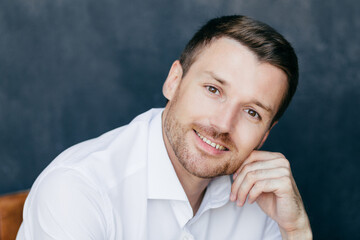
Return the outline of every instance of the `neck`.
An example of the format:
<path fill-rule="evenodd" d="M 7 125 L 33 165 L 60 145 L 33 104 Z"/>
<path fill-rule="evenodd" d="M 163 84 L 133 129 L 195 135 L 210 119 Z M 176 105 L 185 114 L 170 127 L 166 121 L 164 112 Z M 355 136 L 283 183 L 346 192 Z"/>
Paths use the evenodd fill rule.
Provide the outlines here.
<path fill-rule="evenodd" d="M 175 171 L 182 186 L 186 194 L 191 206 L 193 211 L 193 215 L 195 216 L 200 206 L 202 201 L 205 194 L 206 188 L 211 180 L 212 179 L 206 179 L 197 177 L 189 173 L 182 165 L 177 159 L 174 155 L 173 157 L 169 157 L 174 167 Z"/>
<path fill-rule="evenodd" d="M 161 128 L 163 129 L 162 133 L 166 148 L 168 154 L 176 173 L 179 180 L 186 194 L 192 208 L 194 217 L 197 212 L 200 206 L 204 196 L 206 188 L 211 180 L 212 179 L 207 179 L 198 177 L 188 172 L 179 161 L 174 152 L 170 144 L 164 131 L 164 126 Z M 164 122 L 164 112 L 161 120 Z"/>

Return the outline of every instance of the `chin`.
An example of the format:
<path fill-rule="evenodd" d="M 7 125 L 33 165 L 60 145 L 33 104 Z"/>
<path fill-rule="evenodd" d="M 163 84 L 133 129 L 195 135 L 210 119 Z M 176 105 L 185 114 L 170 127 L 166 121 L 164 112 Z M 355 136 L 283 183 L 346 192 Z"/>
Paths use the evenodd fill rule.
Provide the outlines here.
<path fill-rule="evenodd" d="M 215 166 L 211 164 L 210 166 L 209 162 L 210 161 L 206 159 L 201 161 L 199 158 L 195 161 L 188 161 L 185 163 L 181 161 L 184 168 L 192 175 L 200 178 L 209 179 L 225 175 L 230 175 L 232 171 L 229 171 L 229 164 L 227 163 L 219 166 L 219 165 Z"/>

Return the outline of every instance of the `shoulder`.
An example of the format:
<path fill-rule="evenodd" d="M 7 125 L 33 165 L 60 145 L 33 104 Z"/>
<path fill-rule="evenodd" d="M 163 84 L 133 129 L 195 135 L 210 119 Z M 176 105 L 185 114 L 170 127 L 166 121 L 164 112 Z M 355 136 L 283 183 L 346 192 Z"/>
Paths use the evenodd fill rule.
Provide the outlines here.
<path fill-rule="evenodd" d="M 31 239 L 41 239 L 49 234 L 56 237 L 56 239 L 67 238 L 67 236 L 72 236 L 78 239 L 82 239 L 87 238 L 92 235 L 99 239 L 107 239 L 106 233 L 111 223 L 107 200 L 102 193 L 88 182 L 86 178 L 73 169 L 59 168 L 51 171 L 47 174 L 32 188 L 26 201 L 24 207 L 22 230 L 27 237 Z"/>
<path fill-rule="evenodd" d="M 78 144 L 66 150 L 62 153 L 42 172 L 37 181 L 41 181 L 41 179 L 46 177 L 57 169 L 73 169 L 77 174 L 87 178 L 89 185 L 98 185 L 105 191 L 114 187 L 119 184 L 127 177 L 131 174 L 137 173 L 145 170 L 147 157 L 148 133 L 149 124 L 153 117 L 161 111 L 161 109 L 152 109 L 138 116 L 127 125 L 118 128 L 108 132 L 98 137 Z"/>
<path fill-rule="evenodd" d="M 150 110 L 134 119 L 130 124 L 113 130 L 93 139 L 78 144 L 64 151 L 39 175 L 32 187 L 24 207 L 24 219 L 22 230 L 26 232 L 26 236 L 35 236 L 30 231 L 35 231 L 37 236 L 43 236 L 42 234 L 51 233 L 55 236 L 76 236 L 76 239 L 86 239 L 90 236 L 96 235 L 95 239 L 108 239 L 108 232 L 120 225 L 121 217 L 114 218 L 114 209 L 120 209 L 119 202 L 123 201 L 121 197 L 134 187 L 146 185 L 146 172 L 148 133 L 149 124 L 152 118 L 162 110 Z"/>

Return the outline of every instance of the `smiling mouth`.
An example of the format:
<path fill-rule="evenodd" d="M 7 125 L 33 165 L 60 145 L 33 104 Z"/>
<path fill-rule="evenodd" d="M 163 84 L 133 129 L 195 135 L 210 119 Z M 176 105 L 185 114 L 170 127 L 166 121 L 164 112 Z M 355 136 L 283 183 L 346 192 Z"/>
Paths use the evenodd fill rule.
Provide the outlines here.
<path fill-rule="evenodd" d="M 201 140 L 210 146 L 218 150 L 223 151 L 228 151 L 228 149 L 227 148 L 223 146 L 218 144 L 211 141 L 205 137 L 201 135 L 201 134 L 194 130 L 197 135 L 198 135 Z"/>

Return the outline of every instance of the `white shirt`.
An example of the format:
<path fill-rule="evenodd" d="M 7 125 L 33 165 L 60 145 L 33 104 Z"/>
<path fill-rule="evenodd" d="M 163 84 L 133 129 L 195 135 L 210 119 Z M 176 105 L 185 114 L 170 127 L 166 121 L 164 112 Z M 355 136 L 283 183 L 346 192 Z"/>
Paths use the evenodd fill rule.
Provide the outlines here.
<path fill-rule="evenodd" d="M 89 239 L 99 240 L 104 239 L 155 239 L 159 240 L 182 239 L 247 239 L 281 239 L 277 223 L 265 215 L 257 204 L 246 204 L 242 207 L 237 207 L 235 203 L 229 201 L 231 182 L 229 175 L 213 179 L 207 188 L 204 198 L 198 211 L 194 217 L 189 202 L 167 154 L 162 136 L 161 109 L 153 109 L 135 118 L 130 124 L 111 131 L 95 139 L 89 140 L 69 148 L 61 154 L 42 172 L 33 185 L 24 207 L 23 222 L 17 237 L 18 240 L 25 239 L 72 239 L 76 240 Z"/>

